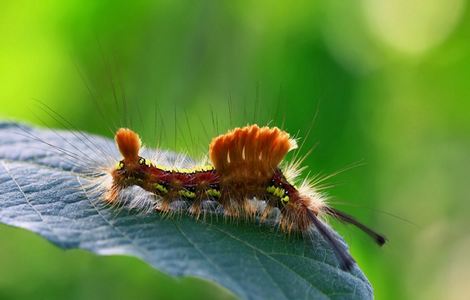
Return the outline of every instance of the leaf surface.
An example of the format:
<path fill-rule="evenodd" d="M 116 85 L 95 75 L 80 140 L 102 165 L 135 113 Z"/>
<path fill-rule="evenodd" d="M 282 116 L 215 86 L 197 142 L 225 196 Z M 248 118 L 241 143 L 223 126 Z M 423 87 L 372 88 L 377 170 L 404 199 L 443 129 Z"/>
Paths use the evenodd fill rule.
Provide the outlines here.
<path fill-rule="evenodd" d="M 100 161 L 118 160 L 118 156 L 112 140 L 83 133 L 32 128 L 22 124 L 3 122 L 0 126 L 0 222 L 33 231 L 63 249 L 81 248 L 102 255 L 128 255 L 137 257 L 159 270 L 175 276 L 196 276 L 212 280 L 227 288 L 243 299 L 373 299 L 372 289 L 368 281 L 356 265 L 351 272 L 341 270 L 334 254 L 328 244 L 313 230 L 311 239 L 285 235 L 267 226 L 241 222 L 230 222 L 220 217 L 213 217 L 204 221 L 197 221 L 187 216 L 166 218 L 157 213 L 144 214 L 101 205 L 98 194 L 87 191 L 90 166 Z M 169 161 L 176 159 L 172 153 L 164 153 L 165 158 Z"/>

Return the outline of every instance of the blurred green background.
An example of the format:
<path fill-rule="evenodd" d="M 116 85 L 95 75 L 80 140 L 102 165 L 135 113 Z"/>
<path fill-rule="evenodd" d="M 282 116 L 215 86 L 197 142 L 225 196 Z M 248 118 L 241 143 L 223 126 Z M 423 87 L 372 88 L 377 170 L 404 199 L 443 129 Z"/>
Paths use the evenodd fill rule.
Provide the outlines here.
<path fill-rule="evenodd" d="M 470 183 L 470 11 L 466 0 L 442 0 L 282 1 L 163 1 L 152 1 L 4 1 L 0 2 L 0 117 L 25 121 L 48 127 L 68 127 L 49 116 L 34 98 L 51 107 L 78 128 L 111 137 L 108 127 L 131 125 L 143 134 L 146 143 L 171 149 L 186 150 L 193 155 L 203 155 L 211 135 L 248 122 L 283 124 L 288 131 L 304 137 L 317 110 L 318 115 L 303 152 L 319 143 L 306 162 L 312 172 L 331 173 L 359 161 L 366 163 L 329 180 L 336 186 L 328 191 L 334 204 L 387 235 L 391 243 L 380 249 L 354 228 L 333 224 L 350 245 L 353 255 L 372 283 L 377 299 L 466 299 L 470 293 L 470 234 Z M 233 298 L 230 293 L 208 282 L 193 278 L 175 279 L 158 272 L 136 259 L 125 257 L 100 257 L 81 251 L 62 251 L 35 235 L 22 230 L 0 225 L 0 298 L 61 299 L 149 298 L 158 299 L 182 299 Z"/>

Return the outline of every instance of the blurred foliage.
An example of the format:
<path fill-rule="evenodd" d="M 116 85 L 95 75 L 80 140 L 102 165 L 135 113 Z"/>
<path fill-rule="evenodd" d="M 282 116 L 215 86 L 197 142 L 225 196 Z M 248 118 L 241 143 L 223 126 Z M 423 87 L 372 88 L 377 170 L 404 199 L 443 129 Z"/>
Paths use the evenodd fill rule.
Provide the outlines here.
<path fill-rule="evenodd" d="M 334 204 L 388 235 L 391 242 L 381 250 L 355 229 L 334 224 L 351 246 L 352 252 L 374 286 L 377 299 L 464 299 L 470 292 L 468 284 L 470 240 L 466 231 L 469 225 L 470 111 L 468 80 L 470 73 L 470 15 L 466 0 L 425 0 L 406 1 L 364 0 L 356 2 L 332 1 L 193 1 L 160 1 L 127 2 L 105 1 L 3 1 L 0 5 L 0 82 L 0 115 L 51 127 L 71 127 L 47 114 L 44 105 L 49 106 L 77 128 L 111 136 L 110 128 L 130 124 L 142 133 L 146 143 L 172 149 L 187 150 L 193 155 L 203 154 L 212 135 L 247 122 L 272 122 L 304 137 L 318 110 L 312 133 L 306 140 L 302 153 L 319 143 L 306 162 L 312 172 L 331 173 L 361 160 L 366 164 L 337 176 L 329 182 L 336 186 L 328 191 Z M 183 299 L 190 295 L 202 298 L 231 297 L 223 289 L 197 279 L 174 279 L 156 272 L 135 259 L 121 257 L 103 258 L 79 251 L 62 252 L 30 233 L 0 226 L 0 298 L 97 299 L 114 297 Z"/>

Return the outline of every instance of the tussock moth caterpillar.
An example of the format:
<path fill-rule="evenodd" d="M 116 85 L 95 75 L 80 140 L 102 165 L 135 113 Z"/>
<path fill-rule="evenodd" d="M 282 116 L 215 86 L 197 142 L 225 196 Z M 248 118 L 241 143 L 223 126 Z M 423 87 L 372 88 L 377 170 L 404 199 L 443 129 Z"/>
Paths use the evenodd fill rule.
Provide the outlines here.
<path fill-rule="evenodd" d="M 137 186 L 146 191 L 153 197 L 150 209 L 146 206 L 147 211 L 155 211 L 167 214 L 186 212 L 197 218 L 206 213 L 205 207 L 208 202 L 217 203 L 226 217 L 252 220 L 258 217 L 262 223 L 268 218 L 275 208 L 280 212 L 279 228 L 286 233 L 295 232 L 307 233 L 314 227 L 328 241 L 338 258 L 343 269 L 349 270 L 354 264 L 354 259 L 339 243 L 335 236 L 321 220 L 326 215 L 354 225 L 366 233 L 379 245 L 383 245 L 386 240 L 384 236 L 377 233 L 348 215 L 326 204 L 324 196 L 320 193 L 306 180 L 298 187 L 293 184 L 298 173 L 298 163 L 293 163 L 281 170 L 281 163 L 287 153 L 296 147 L 296 141 L 290 138 L 288 133 L 275 127 L 260 127 L 256 124 L 232 130 L 213 139 L 209 147 L 210 165 L 188 169 L 172 168 L 160 165 L 158 161 L 152 161 L 141 156 L 141 140 L 138 134 L 128 128 L 120 128 L 115 135 L 115 141 L 122 158 L 113 169 L 107 170 L 111 177 L 104 199 L 108 204 L 119 206 L 130 201 L 130 207 L 140 208 L 139 197 L 131 198 L 124 192 L 129 188 Z"/>

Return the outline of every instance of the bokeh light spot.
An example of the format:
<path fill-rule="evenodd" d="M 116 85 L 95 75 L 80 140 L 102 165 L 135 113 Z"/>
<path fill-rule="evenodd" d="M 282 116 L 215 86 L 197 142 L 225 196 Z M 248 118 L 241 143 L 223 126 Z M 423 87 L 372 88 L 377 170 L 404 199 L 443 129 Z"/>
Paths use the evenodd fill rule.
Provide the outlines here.
<path fill-rule="evenodd" d="M 366 19 L 369 24 L 369 29 L 382 41 L 396 50 L 412 55 L 420 55 L 443 41 L 452 33 L 462 16 L 465 5 L 465 0 L 413 0 L 415 1 L 401 0 L 389 1 L 383 0 L 363 0 L 363 7 Z"/>

